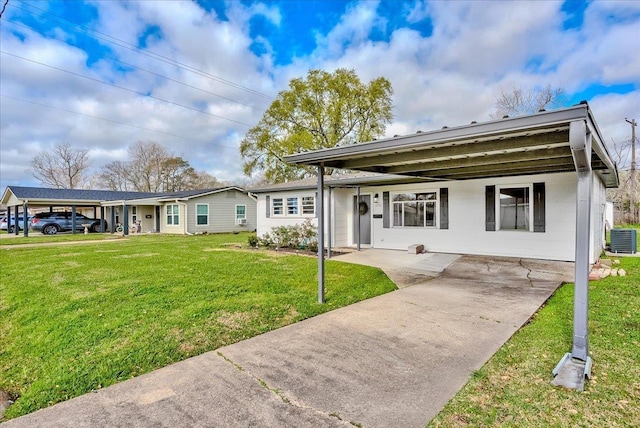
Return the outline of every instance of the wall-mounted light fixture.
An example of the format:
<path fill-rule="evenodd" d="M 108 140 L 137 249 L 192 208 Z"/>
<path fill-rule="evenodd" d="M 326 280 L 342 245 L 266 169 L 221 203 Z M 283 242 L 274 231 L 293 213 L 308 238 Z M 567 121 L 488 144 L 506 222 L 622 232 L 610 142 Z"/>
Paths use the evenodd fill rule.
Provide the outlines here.
<path fill-rule="evenodd" d="M 378 196 L 379 196 L 377 192 L 375 195 L 374 193 L 374 203 L 378 203 Z"/>

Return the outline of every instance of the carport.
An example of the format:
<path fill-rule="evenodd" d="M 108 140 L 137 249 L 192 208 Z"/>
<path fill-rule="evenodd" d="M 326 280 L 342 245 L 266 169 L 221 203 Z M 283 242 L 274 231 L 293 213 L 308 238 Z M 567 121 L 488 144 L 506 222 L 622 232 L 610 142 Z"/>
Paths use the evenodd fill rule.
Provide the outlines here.
<path fill-rule="evenodd" d="M 618 187 L 617 171 L 587 103 L 583 102 L 570 108 L 531 115 L 450 128 L 444 127 L 440 130 L 346 146 L 297 154 L 284 158 L 290 163 L 317 167 L 318 217 L 318 301 L 324 303 L 324 242 L 325 214 L 323 205 L 324 197 L 324 168 L 333 168 L 401 175 L 442 181 L 465 180 L 523 175 L 575 172 L 577 176 L 576 207 L 574 330 L 572 351 L 564 356 L 554 371 L 561 385 L 581 390 L 584 377 L 590 374 L 591 361 L 588 350 L 588 289 L 590 229 L 593 179 L 595 174 L 606 187 Z"/>
<path fill-rule="evenodd" d="M 8 214 L 12 214 L 12 208 L 17 220 L 20 209 L 26 214 L 29 208 L 43 208 L 52 211 L 57 207 L 70 207 L 73 220 L 78 209 L 89 208 L 93 209 L 93 218 L 100 219 L 103 225 L 106 220 L 109 230 L 113 233 L 115 229 L 115 214 L 114 207 L 123 207 L 124 213 L 124 232 L 128 234 L 127 210 L 129 204 L 128 200 L 156 196 L 156 193 L 127 192 L 104 190 L 70 189 L 57 189 L 15 186 L 8 186 L 5 191 L 0 202 L 7 206 Z M 28 227 L 24 227 L 23 232 L 25 237 L 28 236 Z M 110 220 L 105 218 L 107 208 L 110 212 Z M 19 230 L 15 227 L 15 234 L 19 235 Z M 72 233 L 77 233 L 74 227 Z"/>

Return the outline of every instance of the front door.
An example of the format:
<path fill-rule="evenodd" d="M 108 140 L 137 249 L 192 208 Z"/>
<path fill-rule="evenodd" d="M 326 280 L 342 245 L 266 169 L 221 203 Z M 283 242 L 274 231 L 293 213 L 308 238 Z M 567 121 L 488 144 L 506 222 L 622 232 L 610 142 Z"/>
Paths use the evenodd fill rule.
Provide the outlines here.
<path fill-rule="evenodd" d="M 358 239 L 358 217 L 360 224 L 360 243 L 370 245 L 371 243 L 371 195 L 360 195 L 360 201 L 357 200 L 357 196 L 353 196 L 353 213 L 354 225 L 353 229 L 354 231 L 353 242 L 357 245 Z"/>

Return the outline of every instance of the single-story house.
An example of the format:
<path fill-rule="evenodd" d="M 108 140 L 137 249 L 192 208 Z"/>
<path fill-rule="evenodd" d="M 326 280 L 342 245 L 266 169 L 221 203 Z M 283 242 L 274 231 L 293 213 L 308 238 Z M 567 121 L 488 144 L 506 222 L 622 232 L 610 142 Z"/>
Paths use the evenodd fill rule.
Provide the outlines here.
<path fill-rule="evenodd" d="M 117 224 L 123 225 L 125 234 L 132 232 L 138 233 L 155 232 L 179 234 L 193 234 L 243 231 L 256 229 L 256 199 L 244 190 L 234 186 L 210 189 L 160 193 L 129 192 L 102 190 L 59 189 L 13 186 L 7 186 L 1 200 L 16 217 L 18 212 L 53 211 L 70 211 L 106 221 L 107 230 L 113 233 Z M 29 234 L 25 229 L 24 234 Z"/>
<path fill-rule="evenodd" d="M 361 171 L 356 174 L 326 176 L 323 180 L 324 196 L 324 241 L 328 247 L 365 247 L 406 250 L 411 244 L 423 244 L 426 251 L 575 261 L 576 211 L 579 207 L 578 173 L 571 144 L 571 123 L 579 116 L 589 137 L 588 161 L 594 172 L 588 181 L 590 223 L 589 260 L 595 262 L 605 245 L 606 188 L 618 186 L 617 171 L 586 103 L 571 108 L 450 128 L 294 155 L 287 159 L 296 163 Z M 272 227 L 297 223 L 309 218 L 317 225 L 318 179 L 304 180 L 250 189 L 257 197 L 257 231 L 259 235 L 269 232 Z"/>
<path fill-rule="evenodd" d="M 347 146 L 301 153 L 285 157 L 288 163 L 310 166 L 317 168 L 315 208 L 318 218 L 318 302 L 324 303 L 325 241 L 353 244 L 354 234 L 357 247 L 367 240 L 372 247 L 397 248 L 413 244 L 424 244 L 428 250 L 435 251 L 565 260 L 575 262 L 573 347 L 571 352 L 564 355 L 553 371 L 557 385 L 580 390 L 584 376 L 589 377 L 592 363 L 588 347 L 588 301 L 589 265 L 597 259 L 605 244 L 604 232 L 606 204 L 605 189 L 619 186 L 617 169 L 606 147 L 604 139 L 586 101 L 572 107 L 525 116 L 467 125 Z M 355 197 L 352 189 L 324 184 L 325 168 L 331 168 L 405 176 L 422 179 L 423 183 L 355 184 Z M 298 205 L 307 189 L 280 189 L 264 192 L 258 202 L 258 216 L 298 216 L 302 211 L 295 209 L 295 194 L 299 193 Z M 269 223 L 262 218 L 258 224 Z"/>

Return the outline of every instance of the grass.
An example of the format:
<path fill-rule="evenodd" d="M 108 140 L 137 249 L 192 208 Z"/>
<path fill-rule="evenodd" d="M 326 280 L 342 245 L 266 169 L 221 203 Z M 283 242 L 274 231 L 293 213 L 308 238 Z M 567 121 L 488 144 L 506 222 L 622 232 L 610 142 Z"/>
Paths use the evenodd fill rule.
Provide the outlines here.
<path fill-rule="evenodd" d="M 67 233 L 62 233 L 54 235 L 45 235 L 38 232 L 30 231 L 28 237 L 23 237 L 22 231 L 18 237 L 6 237 L 0 239 L 0 247 L 27 244 L 54 243 L 65 242 L 90 241 L 98 241 L 123 238 L 121 234 L 95 233 L 86 234 L 80 233 L 75 234 Z M 0 235 L 7 235 L 4 230 Z M 132 238 L 137 238 L 137 236 L 133 236 Z"/>
<path fill-rule="evenodd" d="M 620 258 L 622 267 L 629 273 L 624 277 L 609 277 L 589 284 L 589 332 L 590 354 L 594 362 L 591 379 L 587 382 L 583 393 L 553 387 L 551 371 L 565 353 L 571 351 L 573 318 L 573 283 L 561 287 L 528 325 L 520 330 L 479 370 L 475 372 L 467 384 L 430 423 L 429 427 L 546 426 L 578 427 L 595 426 L 612 426 L 631 427 L 640 426 L 640 262 L 640 258 Z"/>
<path fill-rule="evenodd" d="M 102 242 L 24 248 L 2 245 L 0 251 L 0 386 L 17 400 L 5 413 L 5 419 L 13 418 L 213 349 L 346 305 L 393 290 L 395 286 L 380 270 L 363 266 L 327 261 L 326 304 L 317 304 L 316 258 L 253 250 L 241 250 L 236 247 L 247 242 L 247 234 L 192 236 L 143 235 L 120 242 Z"/>

